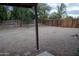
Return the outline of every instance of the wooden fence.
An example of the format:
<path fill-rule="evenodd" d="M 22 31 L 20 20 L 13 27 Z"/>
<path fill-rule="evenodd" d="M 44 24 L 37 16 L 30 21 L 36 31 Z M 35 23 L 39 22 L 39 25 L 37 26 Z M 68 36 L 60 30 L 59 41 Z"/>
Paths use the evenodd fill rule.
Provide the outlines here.
<path fill-rule="evenodd" d="M 66 20 L 46 20 L 42 21 L 42 23 L 47 25 L 52 26 L 64 27 L 68 27 L 75 28 L 79 28 L 79 19 L 74 19 L 70 20 L 66 19 L 68 20 L 64 19 Z"/>

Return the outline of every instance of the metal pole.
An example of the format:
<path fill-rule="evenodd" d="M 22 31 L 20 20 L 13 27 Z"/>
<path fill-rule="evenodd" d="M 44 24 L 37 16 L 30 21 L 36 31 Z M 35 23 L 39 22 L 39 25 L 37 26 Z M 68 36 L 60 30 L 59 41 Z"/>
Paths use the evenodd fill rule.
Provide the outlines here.
<path fill-rule="evenodd" d="M 35 12 L 35 23 L 36 35 L 36 49 L 39 50 L 39 43 L 38 32 L 38 21 L 37 10 L 37 5 L 34 6 Z"/>

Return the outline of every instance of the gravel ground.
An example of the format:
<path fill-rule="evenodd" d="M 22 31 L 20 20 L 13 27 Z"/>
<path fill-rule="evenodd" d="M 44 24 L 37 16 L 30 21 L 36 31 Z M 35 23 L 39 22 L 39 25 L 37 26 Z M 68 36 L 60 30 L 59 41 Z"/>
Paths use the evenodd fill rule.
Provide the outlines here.
<path fill-rule="evenodd" d="M 68 28 L 58 27 L 44 26 L 39 26 L 39 37 L 40 47 L 40 51 L 48 51 L 53 54 L 55 55 L 62 56 L 68 56 L 72 55 L 70 56 L 76 55 L 76 53 L 75 55 L 76 51 L 79 47 L 79 38 L 76 38 L 71 35 L 79 34 L 79 28 Z M 0 33 L 0 54 L 3 53 L 10 53 L 10 55 L 15 55 L 13 54 L 18 55 L 21 54 L 19 55 L 24 55 L 24 53 L 27 55 L 33 55 L 36 53 L 34 52 L 36 48 L 35 29 L 35 27 L 19 27 L 21 28 L 8 29 L 2 30 L 1 28 Z"/>

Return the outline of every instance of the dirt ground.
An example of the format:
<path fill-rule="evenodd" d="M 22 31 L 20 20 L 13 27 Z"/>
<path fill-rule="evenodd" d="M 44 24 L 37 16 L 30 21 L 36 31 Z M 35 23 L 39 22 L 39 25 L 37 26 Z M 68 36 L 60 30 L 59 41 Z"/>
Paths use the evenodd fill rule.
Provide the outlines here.
<path fill-rule="evenodd" d="M 39 26 L 39 37 L 40 51 L 48 51 L 54 55 L 62 56 L 66 56 L 77 55 L 75 54 L 77 50 L 79 47 L 79 38 L 73 37 L 73 35 L 78 34 L 79 34 L 79 28 L 66 28 L 60 27 L 46 26 Z M 30 55 L 34 55 L 35 52 L 34 51 L 36 50 L 36 46 L 35 31 L 35 27 L 19 27 L 21 28 L 6 29 L 0 30 L 0 53 L 10 53 L 10 55 L 13 54 L 17 55 L 19 54 L 23 55 L 25 53 Z"/>

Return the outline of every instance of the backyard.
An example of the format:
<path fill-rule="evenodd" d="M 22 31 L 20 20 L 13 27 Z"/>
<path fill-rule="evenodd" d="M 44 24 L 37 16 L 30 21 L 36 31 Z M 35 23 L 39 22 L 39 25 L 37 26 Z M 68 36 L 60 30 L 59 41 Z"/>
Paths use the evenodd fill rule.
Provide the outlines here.
<path fill-rule="evenodd" d="M 6 55 L 13 56 L 36 56 L 43 52 L 45 52 L 45 51 L 50 53 L 50 55 L 59 56 L 75 56 L 79 55 L 79 12 L 78 14 L 79 10 L 79 9 L 75 9 L 74 7 L 79 7 L 79 4 L 73 3 L 66 3 L 68 4 L 62 3 L 49 4 L 47 3 L 14 3 L 8 4 L 10 3 L 3 3 L 5 4 L 0 3 L 0 57 L 1 55 L 4 56 L 8 56 Z M 42 54 L 46 56 L 48 55 Z M 72 8 L 69 7 L 72 6 Z"/>
<path fill-rule="evenodd" d="M 39 26 L 39 40 L 40 48 L 39 53 L 45 51 L 47 51 L 54 55 L 64 55 L 62 56 L 67 55 L 76 55 L 77 50 L 79 47 L 79 37 L 76 37 L 73 35 L 78 34 L 79 34 L 79 28 L 67 28 L 61 27 L 47 26 L 41 25 L 43 26 Z M 25 52 L 27 55 L 35 55 L 35 52 L 37 52 L 36 49 L 36 40 L 35 33 L 35 29 L 34 24 L 33 26 L 23 27 L 14 28 L 12 29 L 13 28 L 7 29 L 0 29 L 0 56 L 2 52 L 3 53 L 9 53 L 11 55 L 24 55 Z"/>

